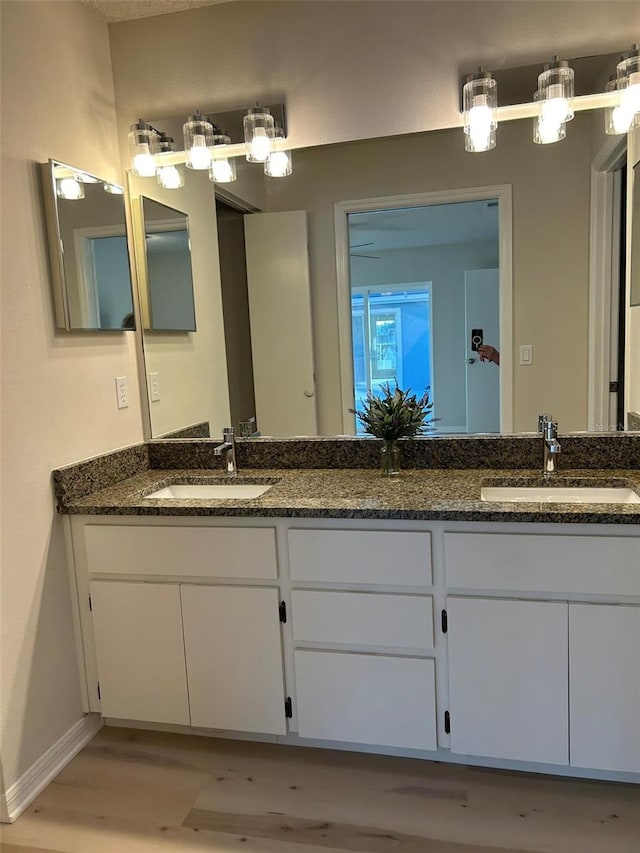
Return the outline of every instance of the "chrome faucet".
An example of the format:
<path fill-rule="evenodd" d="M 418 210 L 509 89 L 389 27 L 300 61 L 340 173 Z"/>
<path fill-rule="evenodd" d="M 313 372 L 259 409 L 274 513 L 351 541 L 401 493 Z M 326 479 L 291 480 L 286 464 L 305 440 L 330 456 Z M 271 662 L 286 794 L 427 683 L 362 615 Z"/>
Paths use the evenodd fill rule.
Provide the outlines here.
<path fill-rule="evenodd" d="M 238 473 L 236 460 L 234 428 L 230 427 L 223 429 L 223 442 L 214 448 L 214 455 L 219 456 L 224 455 L 224 462 L 227 475 L 234 478 Z"/>
<path fill-rule="evenodd" d="M 556 473 L 557 469 L 557 461 L 558 455 L 561 451 L 561 446 L 557 439 L 557 422 L 554 422 L 551 415 L 544 414 L 540 414 L 538 420 L 538 432 L 543 435 L 544 448 L 543 475 L 548 476 Z"/>

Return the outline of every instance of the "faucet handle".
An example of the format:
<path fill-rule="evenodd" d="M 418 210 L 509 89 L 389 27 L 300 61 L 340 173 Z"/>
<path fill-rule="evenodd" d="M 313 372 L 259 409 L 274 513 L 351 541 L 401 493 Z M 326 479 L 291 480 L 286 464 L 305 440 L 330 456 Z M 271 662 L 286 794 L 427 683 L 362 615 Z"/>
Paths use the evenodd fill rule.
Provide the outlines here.
<path fill-rule="evenodd" d="M 232 427 L 227 427 L 223 428 L 223 439 L 227 440 L 227 439 L 231 438 L 231 440 L 234 436 L 234 428 Z"/>
<path fill-rule="evenodd" d="M 546 424 L 553 422 L 553 418 L 551 414 L 542 413 L 538 415 L 538 434 L 544 434 L 546 429 Z"/>
<path fill-rule="evenodd" d="M 550 440 L 557 439 L 557 433 L 558 423 L 552 420 L 544 421 L 543 434 L 546 440 Z"/>

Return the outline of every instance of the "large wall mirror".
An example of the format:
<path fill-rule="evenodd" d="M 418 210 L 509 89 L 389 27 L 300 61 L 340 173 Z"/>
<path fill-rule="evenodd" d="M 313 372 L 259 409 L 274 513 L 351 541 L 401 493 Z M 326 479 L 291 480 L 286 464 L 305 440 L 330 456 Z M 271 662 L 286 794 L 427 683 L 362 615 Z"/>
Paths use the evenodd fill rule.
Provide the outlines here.
<path fill-rule="evenodd" d="M 53 160 L 41 165 L 57 328 L 72 331 L 114 331 L 134 328 L 132 289 L 126 232 L 123 187 L 89 173 Z"/>
<path fill-rule="evenodd" d="M 590 257 L 595 240 L 599 247 L 605 232 L 592 235 L 591 184 L 594 160 L 605 142 L 601 113 L 578 114 L 567 129 L 566 139 L 556 145 L 534 145 L 532 120 L 510 121 L 499 128 L 497 149 L 479 155 L 468 155 L 459 129 L 305 149 L 294 152 L 294 174 L 287 179 L 255 179 L 249 188 L 240 181 L 221 189 L 241 209 L 277 214 L 304 210 L 308 226 L 312 340 L 307 340 L 315 365 L 315 389 L 301 386 L 299 393 L 307 398 L 315 390 L 318 435 L 352 433 L 346 413 L 360 376 L 355 356 L 369 350 L 369 373 L 415 385 L 425 381 L 413 367 L 429 362 L 438 433 L 490 431 L 535 432 L 539 411 L 550 411 L 559 421 L 561 432 L 613 430 L 621 426 L 614 404 L 595 422 L 590 414 L 589 390 L 593 369 L 593 318 L 590 314 Z M 229 342 L 240 341 L 245 354 L 250 310 L 234 321 L 225 316 L 214 214 L 214 189 L 206 174 L 189 171 L 185 188 L 173 192 L 174 203 L 189 212 L 190 222 L 204 230 L 192 239 L 196 300 L 201 286 L 216 292 L 214 314 L 198 314 L 198 333 L 214 329 L 219 341 L 217 361 L 209 353 L 205 384 L 192 391 L 201 405 L 175 409 L 170 426 L 178 430 L 199 420 L 203 397 L 218 382 L 206 419 L 214 436 L 228 421 L 238 427 L 225 380 L 234 373 Z M 481 405 L 508 382 L 510 423 L 506 431 L 504 417 L 476 428 L 470 415 L 468 387 L 472 370 L 491 380 L 479 396 Z M 291 245 L 283 255 L 262 236 L 258 277 L 281 275 L 284 289 L 287 269 L 292 266 Z M 279 305 L 274 341 L 289 347 L 292 365 L 304 357 L 293 345 L 295 322 Z M 602 345 L 615 353 L 622 347 L 614 311 L 621 293 L 607 292 L 609 318 Z M 491 291 L 493 314 L 478 321 L 468 315 L 476 284 Z M 471 334 L 477 329 L 499 352 L 499 362 L 478 360 Z M 167 436 L 169 420 L 160 420 L 151 405 L 152 437 Z M 134 178 L 132 191 L 151 194 L 151 179 Z M 272 389 L 289 386 L 280 372 L 267 378 Z M 620 138 L 615 169 L 624 163 L 625 138 Z M 161 355 L 145 347 L 150 371 Z M 401 378 L 397 356 L 407 354 Z M 270 434 L 256 411 L 259 432 Z M 409 352 L 420 340 L 425 353 Z M 416 332 L 417 319 L 425 315 L 424 328 Z M 429 199 L 442 207 L 437 217 Z M 257 251 L 247 243 L 248 255 Z M 202 262 L 202 280 L 196 271 Z"/>

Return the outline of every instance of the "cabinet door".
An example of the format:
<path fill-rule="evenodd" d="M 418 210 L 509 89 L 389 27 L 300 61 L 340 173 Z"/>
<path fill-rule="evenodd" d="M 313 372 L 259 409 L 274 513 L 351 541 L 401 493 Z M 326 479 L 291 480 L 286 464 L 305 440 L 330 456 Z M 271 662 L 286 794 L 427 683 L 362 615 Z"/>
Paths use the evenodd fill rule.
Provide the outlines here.
<path fill-rule="evenodd" d="M 454 753 L 558 764 L 568 764 L 568 668 L 567 605 L 563 603 L 461 598 L 449 598 L 448 603 L 449 625 L 448 635 L 451 747 Z"/>
<path fill-rule="evenodd" d="M 284 683 L 277 590 L 264 588 L 190 586 L 184 584 L 181 588 L 191 718 L 192 726 L 236 731 L 286 734 Z"/>
<path fill-rule="evenodd" d="M 618 771 L 640 772 L 640 607 L 592 604 L 573 604 L 569 606 L 570 668 L 570 744 L 571 766 Z"/>
<path fill-rule="evenodd" d="M 104 717 L 189 725 L 189 711 L 179 590 L 178 585 L 128 582 L 94 581 L 90 585 L 97 662 L 101 695 L 101 711 Z"/>
<path fill-rule="evenodd" d="M 434 660 L 349 653 L 299 650 L 295 652 L 296 692 L 299 735 L 308 738 L 429 750 L 436 749 L 435 679 Z"/>

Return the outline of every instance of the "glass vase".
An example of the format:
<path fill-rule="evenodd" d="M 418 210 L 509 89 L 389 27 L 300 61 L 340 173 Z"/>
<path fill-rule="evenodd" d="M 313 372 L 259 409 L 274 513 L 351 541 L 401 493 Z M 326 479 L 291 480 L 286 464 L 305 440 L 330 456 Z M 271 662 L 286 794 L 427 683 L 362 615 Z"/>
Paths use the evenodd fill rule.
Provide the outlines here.
<path fill-rule="evenodd" d="M 397 439 L 385 440 L 381 449 L 381 474 L 386 477 L 397 476 L 400 472 L 400 453 Z"/>

